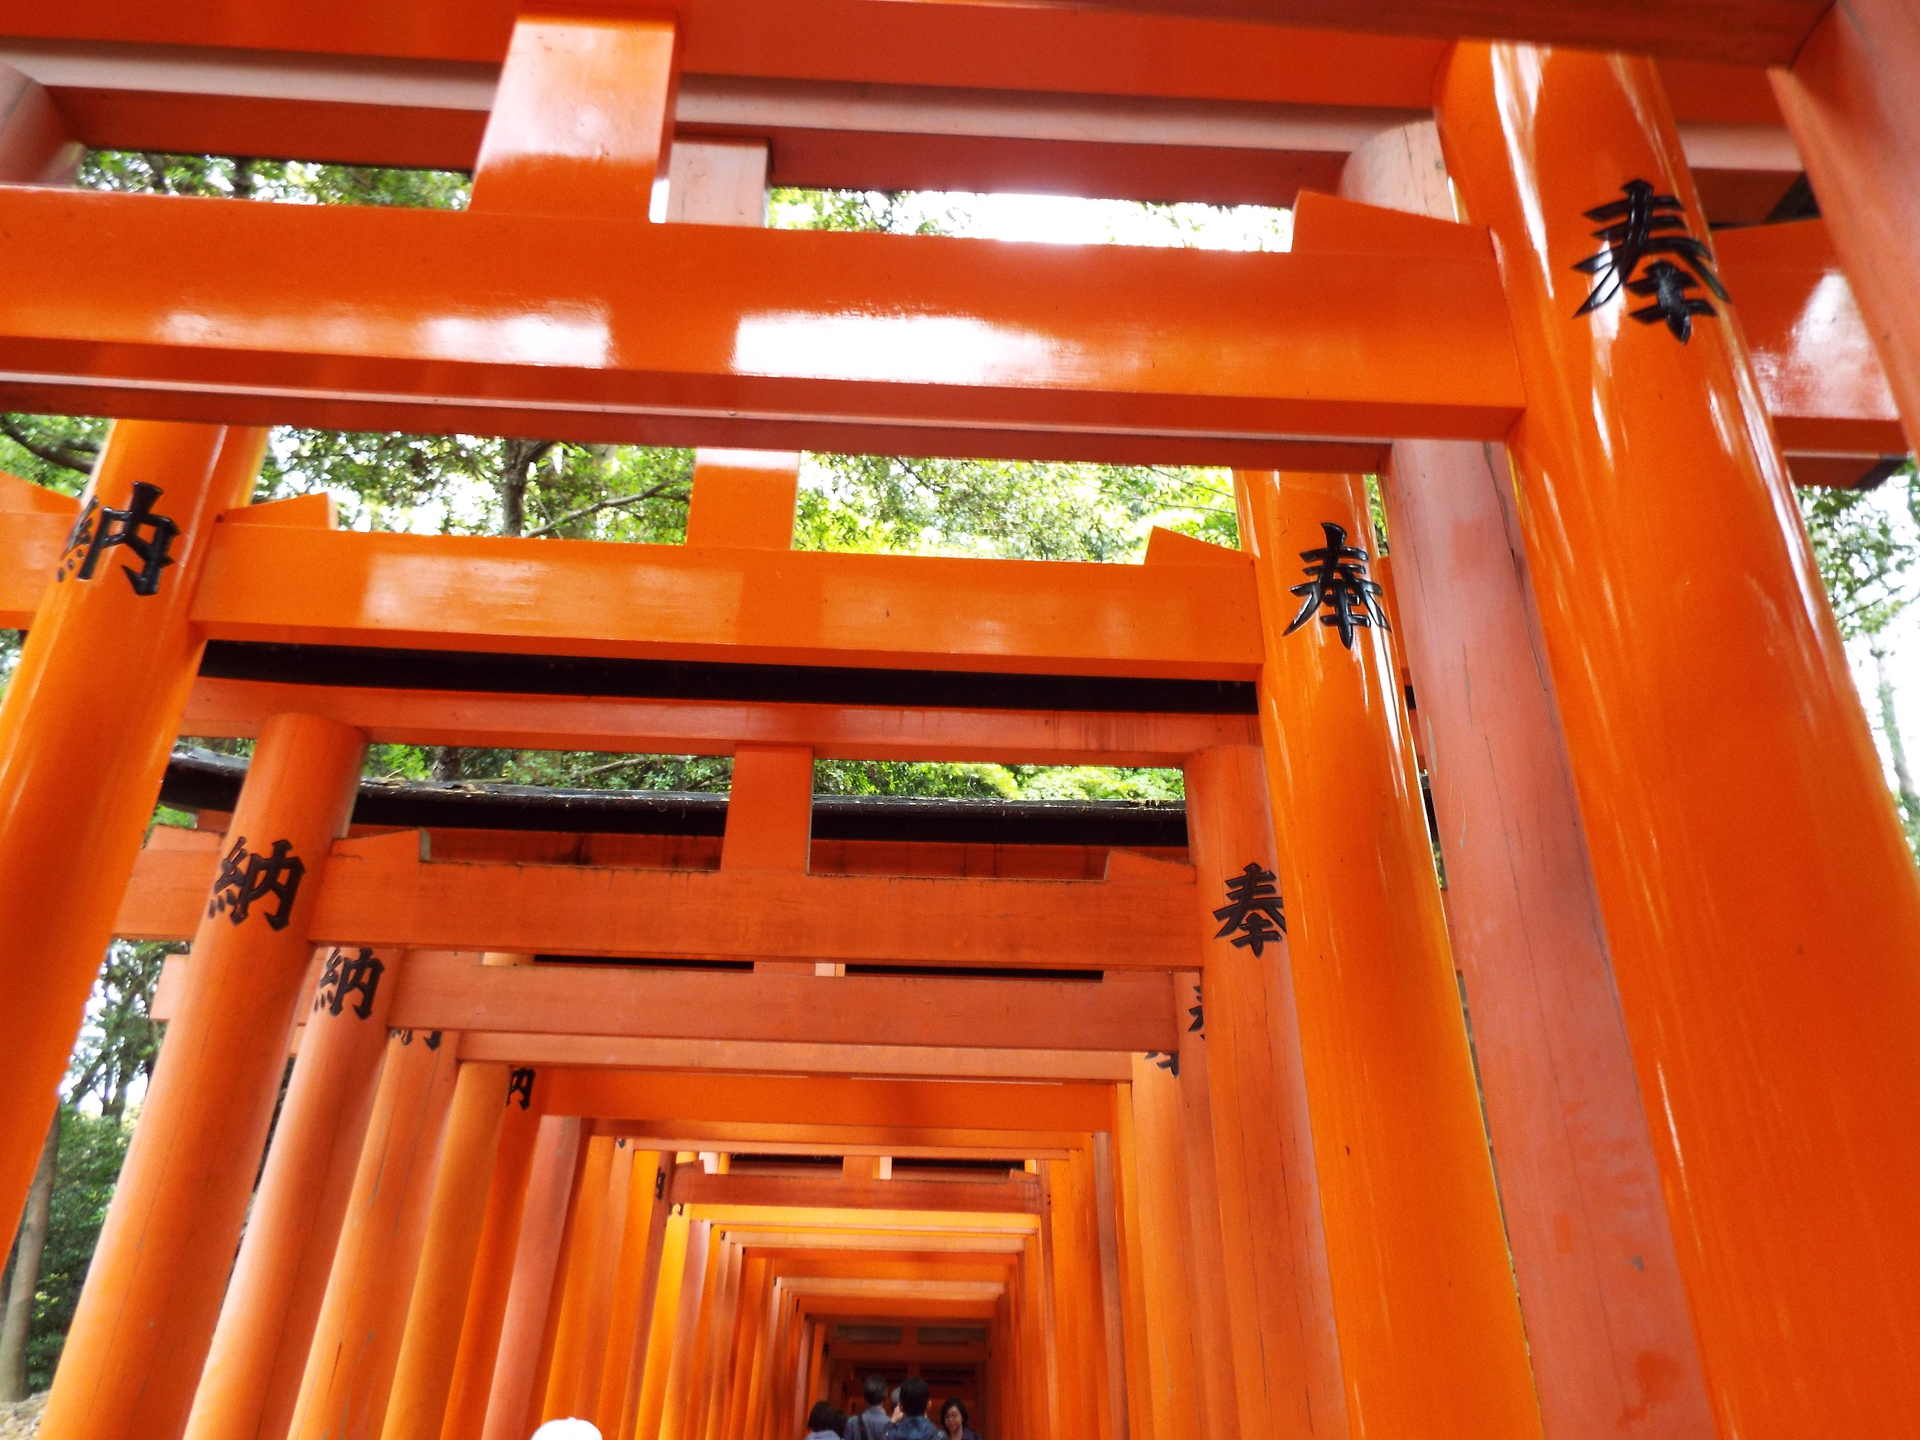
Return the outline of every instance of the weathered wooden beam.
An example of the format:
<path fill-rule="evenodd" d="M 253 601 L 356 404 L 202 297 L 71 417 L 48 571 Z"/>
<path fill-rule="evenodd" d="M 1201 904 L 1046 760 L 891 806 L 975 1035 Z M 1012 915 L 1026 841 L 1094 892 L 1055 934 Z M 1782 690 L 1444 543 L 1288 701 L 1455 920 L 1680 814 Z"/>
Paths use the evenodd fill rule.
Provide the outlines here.
<path fill-rule="evenodd" d="M 777 1127 L 796 1137 L 818 1127 L 872 1127 L 895 1131 L 926 1130 L 971 1131 L 1001 1136 L 1044 1133 L 1080 1135 L 1113 1128 L 1113 1087 L 1107 1085 L 921 1081 L 819 1077 L 796 1080 L 767 1076 L 627 1073 L 565 1070 L 546 1075 L 544 1104 L 548 1112 L 606 1120 L 667 1121 L 679 1127 L 698 1122 Z"/>
<path fill-rule="evenodd" d="M 896 707 L 415 691 L 224 680 L 203 677 L 195 686 L 182 722 L 182 735 L 250 738 L 271 713 L 321 714 L 361 728 L 374 742 L 496 748 L 564 749 L 672 754 L 729 754 L 741 743 L 808 746 L 819 758 L 1163 767 L 1180 765 L 1186 755 L 1213 745 L 1253 743 L 1257 733 L 1253 716 L 1040 710 L 914 709 Z"/>
<path fill-rule="evenodd" d="M 1009 1131 L 937 1126 L 913 1127 L 772 1124 L 740 1121 L 616 1119 L 596 1121 L 595 1133 L 624 1137 L 648 1149 L 681 1151 L 724 1151 L 735 1153 L 776 1155 L 793 1153 L 979 1159 L 1062 1159 L 1087 1143 L 1086 1135 L 1063 1131 Z"/>
<path fill-rule="evenodd" d="M 902 1179 L 854 1184 L 835 1177 L 775 1176 L 730 1173 L 710 1175 L 685 1167 L 674 1174 L 672 1196 L 674 1203 L 864 1210 L 879 1209 L 973 1213 L 1039 1213 L 1041 1197 L 1038 1183 L 1029 1180 L 981 1182 Z"/>
<path fill-rule="evenodd" d="M 1165 974 L 1091 983 L 1080 982 L 699 972 L 554 965 L 484 967 L 460 958 L 414 954 L 401 966 L 389 1024 L 404 1028 L 579 1037 L 619 1037 L 774 1043 L 786 1045 L 927 1047 L 941 1051 L 957 1043 L 984 1050 L 1144 1051 L 1173 1049 L 1176 1035 L 1171 981 Z"/>
<path fill-rule="evenodd" d="M 1164 971 L 1196 968 L 1190 868 L 1120 854 L 1105 881 L 1003 880 L 651 870 L 565 865 L 436 862 L 421 858 L 423 832 L 399 832 L 334 845 L 310 932 L 317 943 L 463 951 L 504 950 L 535 954 L 713 960 L 805 960 L 823 962 Z M 190 939 L 217 869 L 221 838 L 202 832 L 155 830 L 123 901 L 116 932 L 128 938 Z M 493 1025 L 475 1022 L 458 1028 L 533 1028 L 502 1013 Z"/>
<path fill-rule="evenodd" d="M 953 1047 L 850 1043 L 802 1043 L 753 1039 L 663 1039 L 469 1031 L 462 1034 L 460 1056 L 466 1060 L 496 1060 L 521 1065 L 625 1069 L 722 1071 L 736 1073 L 873 1076 L 956 1079 L 1127 1082 L 1131 1072 L 1131 1052 L 1052 1049 L 981 1049 L 981 1037 L 967 1035 L 968 1045 Z"/>

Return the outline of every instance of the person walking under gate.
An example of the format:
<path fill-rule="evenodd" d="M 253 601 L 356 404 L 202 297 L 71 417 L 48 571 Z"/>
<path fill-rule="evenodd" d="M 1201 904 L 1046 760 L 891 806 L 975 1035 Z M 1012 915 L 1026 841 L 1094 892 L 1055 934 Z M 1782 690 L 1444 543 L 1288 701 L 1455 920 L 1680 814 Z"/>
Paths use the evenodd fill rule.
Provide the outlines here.
<path fill-rule="evenodd" d="M 863 1383 L 863 1394 L 868 1406 L 863 1412 L 848 1419 L 845 1427 L 844 1440 L 883 1440 L 892 1419 L 885 1405 L 888 1395 L 888 1386 L 885 1377 L 880 1375 L 869 1375 Z"/>
<path fill-rule="evenodd" d="M 942 1440 L 942 1431 L 926 1416 L 931 1394 L 927 1382 L 920 1377 L 911 1377 L 903 1382 L 899 1390 L 901 1417 L 888 1427 L 885 1433 L 885 1440 Z"/>
<path fill-rule="evenodd" d="M 842 1426 L 848 1423 L 844 1414 L 829 1401 L 822 1400 L 814 1404 L 808 1417 L 809 1432 L 804 1440 L 842 1440 Z"/>

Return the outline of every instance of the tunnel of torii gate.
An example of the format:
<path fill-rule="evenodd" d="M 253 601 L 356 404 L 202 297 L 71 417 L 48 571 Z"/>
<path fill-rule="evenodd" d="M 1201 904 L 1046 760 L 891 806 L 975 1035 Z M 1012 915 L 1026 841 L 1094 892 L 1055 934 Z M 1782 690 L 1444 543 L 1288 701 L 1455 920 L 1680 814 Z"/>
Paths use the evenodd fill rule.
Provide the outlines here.
<path fill-rule="evenodd" d="M 117 418 L 82 500 L 0 481 L 0 624 L 30 632 L 0 716 L 0 983 L 10 1099 L 0 1110 L 0 1221 L 13 1233 L 101 952 L 111 937 L 190 940 L 155 1001 L 169 1028 L 40 1428 L 45 1440 L 522 1440 L 547 1418 L 581 1416 L 612 1440 L 798 1437 L 816 1400 L 851 1408 L 872 1373 L 962 1398 L 988 1440 L 1259 1435 L 1417 1440 L 1785 1440 L 1920 1432 L 1920 894 L 1791 487 L 1870 485 L 1897 465 L 1920 418 L 1920 23 L 1903 0 L 1741 0 L 1641 8 L 1565 0 L 1009 5 L 940 0 L 553 0 L 345 0 L 328 6 L 61 0 L 0 17 L 0 407 Z M 1230 467 L 1241 548 L 1157 532 L 1138 566 L 794 551 L 799 450 Z M 699 447 L 684 546 L 346 532 L 322 496 L 248 505 L 271 424 Z M 1051 246 L 764 227 L 769 185 L 1021 191 L 1291 207 L 1287 254 Z M 464 212 L 243 203 L 75 189 L 85 146 L 472 170 Z M 732 756 L 732 792 L 717 798 L 363 783 L 369 742 Z M 811 794 L 818 758 L 1180 767 L 1181 806 L 831 800 Z M 251 737 L 246 764 L 174 749 L 178 736 Z M 1392 558 L 1377 555 L 1365 477 L 1378 476 Z M 147 835 L 157 794 L 198 820 Z"/>

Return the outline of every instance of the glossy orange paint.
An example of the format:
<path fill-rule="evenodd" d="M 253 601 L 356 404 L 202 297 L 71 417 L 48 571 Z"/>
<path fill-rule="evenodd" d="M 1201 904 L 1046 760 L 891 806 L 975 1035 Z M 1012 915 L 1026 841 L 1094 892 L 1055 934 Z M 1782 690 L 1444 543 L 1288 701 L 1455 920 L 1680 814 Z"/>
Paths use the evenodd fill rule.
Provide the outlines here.
<path fill-rule="evenodd" d="M 445 1440 L 475 1440 L 484 1428 L 487 1403 L 500 1344 L 543 1112 L 533 1104 L 541 1081 L 535 1071 L 527 1094 L 506 1105 L 487 1198 L 483 1226 L 459 1340 L 459 1347 L 440 1436 Z"/>
<path fill-rule="evenodd" d="M 288 527 L 236 527 L 222 535 L 192 617 L 212 638 L 334 644 L 901 668 L 1242 679 L 1256 674 L 1260 653 L 1256 602 L 1245 573 L 1217 566 L 1159 567 L 828 553 L 790 553 L 567 541 L 338 532 Z"/>
<path fill-rule="evenodd" d="M 356 730 L 292 714 L 268 721 L 235 813 L 234 849 L 225 858 L 241 876 L 226 888 L 216 879 L 193 940 L 197 962 L 140 1109 L 148 1122 L 135 1131 L 75 1314 L 42 1424 L 51 1436 L 131 1437 L 184 1426 L 220 1313 L 231 1258 L 239 1245 L 286 1066 L 286 1036 L 305 998 L 313 948 L 307 932 L 324 876 L 320 856 L 344 830 L 366 743 Z M 255 861 L 270 851 L 301 866 L 301 871 L 260 876 L 282 888 L 245 903 Z"/>
<path fill-rule="evenodd" d="M 389 1039 L 381 1080 L 289 1434 L 297 1440 L 336 1440 L 343 1435 L 376 1436 L 383 1422 L 428 1213 L 437 1154 L 456 1080 L 456 1039 L 397 1030 Z"/>
<path fill-rule="evenodd" d="M 460 1065 L 438 1160 L 422 1243 L 381 1434 L 387 1440 L 437 1440 L 443 1429 L 486 1220 L 487 1206 L 506 1107 L 512 1104 L 505 1062 L 466 1062 Z"/>
<path fill-rule="evenodd" d="M 1714 247 L 1721 277 L 1733 295 L 1762 396 L 1781 447 L 1792 453 L 1903 454 L 1909 447 L 1874 341 L 1833 244 L 1831 221 L 1811 220 L 1724 230 L 1715 234 Z"/>
<path fill-rule="evenodd" d="M 1510 442 L 1520 518 L 1618 986 L 1718 1426 L 1756 1440 L 1837 1428 L 1863 1433 L 1900 1428 L 1920 1370 L 1920 1244 L 1909 1221 L 1920 1156 L 1906 1140 L 1920 1120 L 1920 1078 L 1910 1061 L 1920 1022 L 1920 891 L 1738 329 L 1728 318 L 1702 317 L 1684 347 L 1664 328 L 1626 323 L 1618 306 L 1575 319 L 1589 287 L 1572 266 L 1596 251 L 1582 214 L 1638 175 L 1698 213 L 1658 79 L 1644 61 L 1510 47 L 1461 46 L 1441 94 L 1441 135 L 1466 209 L 1499 236 L 1532 399 Z"/>
<path fill-rule="evenodd" d="M 533 1400 L 571 1195 L 585 1145 L 582 1124 L 574 1117 L 551 1116 L 540 1123 L 514 1259 L 506 1312 L 491 1377 L 482 1440 L 519 1440 L 529 1432 L 524 1420 Z"/>
<path fill-rule="evenodd" d="M 1126 1111 L 1115 1128 L 1127 1194 L 1128 1235 L 1134 1247 L 1142 1301 L 1141 1314 L 1147 1338 L 1147 1384 L 1136 1400 L 1149 1418 L 1155 1440 L 1198 1440 L 1201 1435 L 1192 1291 L 1194 1275 L 1182 1172 L 1178 1080 L 1145 1055 L 1132 1056 L 1132 1078 L 1119 1103 Z"/>
<path fill-rule="evenodd" d="M 1646 1121 L 1609 964 L 1605 936 L 1535 614 L 1531 580 L 1512 512 L 1511 472 L 1505 448 L 1403 440 L 1381 481 L 1393 556 L 1378 565 L 1408 668 L 1417 754 L 1421 737 L 1444 865 L 1450 941 L 1473 1025 L 1474 1053 L 1547 1440 L 1614 1440 L 1705 1433 L 1711 1422 Z M 1357 152 L 1342 182 L 1349 197 L 1447 218 L 1455 213 L 1436 128 L 1429 120 Z"/>
<path fill-rule="evenodd" d="M 1497 439 L 1523 405 L 1491 257 L 1411 256 L 1384 270 L 1367 255 L 1242 253 L 1119 246 L 1064 247 L 965 239 L 341 206 L 209 205 L 188 199 L 17 188 L 0 195 L 16 286 L 0 310 L 0 397 L 27 408 L 178 413 L 362 428 L 496 431 L 521 425 L 560 438 L 909 454 L 1156 455 L 1242 463 L 1292 463 L 1261 447 L 1303 439 L 1370 440 L 1398 434 Z"/>
<path fill-rule="evenodd" d="M 1228 1292 L 1238 1277 L 1227 1271 L 1219 1191 L 1220 1177 L 1215 1155 L 1209 1048 L 1202 1033 L 1191 1026 L 1191 1004 L 1203 1004 L 1201 971 L 1176 973 L 1174 1008 L 1179 1032 L 1176 1054 L 1157 1058 L 1178 1061 L 1167 1070 L 1176 1071 L 1179 1169 L 1176 1184 L 1182 1199 L 1192 1273 L 1191 1306 L 1200 1433 L 1207 1436 L 1235 1434 L 1240 1422 L 1238 1362 Z M 1247 1385 L 1260 1383 L 1250 1376 Z"/>
<path fill-rule="evenodd" d="M 706 449 L 697 451 L 685 540 L 691 546 L 747 547 L 780 550 L 791 548 L 800 461 L 799 453 Z"/>
<path fill-rule="evenodd" d="M 1915 67 L 1920 64 L 1920 25 L 1910 7 L 1883 0 L 1832 6 L 1788 67 L 1770 72 L 1778 101 L 1820 200 L 1833 243 L 1850 279 L 1905 423 L 1910 446 L 1920 434 L 1920 328 L 1914 321 L 1911 298 L 1920 279 L 1920 181 L 1912 161 L 1920 136 L 1909 100 Z"/>
<path fill-rule="evenodd" d="M 188 1440 L 234 1440 L 285 1433 L 292 1414 L 376 1091 L 387 1041 L 387 1015 L 397 984 L 377 984 L 362 1016 L 355 996 L 336 1014 L 318 1003 L 308 1017 L 280 1113 L 184 1433 Z M 376 955 L 390 976 L 402 957 L 390 950 Z"/>
<path fill-rule="evenodd" d="M 562 5 L 517 16 L 475 171 L 470 204 L 474 210 L 645 221 L 656 176 L 666 165 L 677 75 L 673 18 L 574 10 Z"/>
<path fill-rule="evenodd" d="M 447 744 L 491 748 L 576 749 L 675 754 L 729 754 L 740 743 L 807 745 L 822 759 L 995 761 L 1002 764 L 1173 766 L 1187 754 L 1213 744 L 1245 743 L 1258 733 L 1253 716 L 1051 711 L 924 710 L 880 707 L 532 696 L 287 685 L 200 678 L 181 722 L 183 735 L 251 737 L 267 715 L 288 708 L 327 716 L 364 730 L 375 743 Z"/>
<path fill-rule="evenodd" d="M 1425 823 L 1394 648 L 1377 626 L 1356 628 L 1344 645 L 1329 609 L 1310 609 L 1297 629 L 1305 553 L 1330 544 L 1329 525 L 1341 527 L 1348 544 L 1373 551 L 1362 477 L 1237 473 L 1242 542 L 1255 554 L 1269 649 L 1260 700 L 1270 794 L 1341 1355 L 1354 1431 L 1538 1440 L 1540 1425 Z"/>
<path fill-rule="evenodd" d="M 1253 951 L 1244 932 L 1217 913 L 1251 865 L 1271 874 L 1276 867 L 1261 750 L 1249 746 L 1200 752 L 1184 766 L 1190 850 L 1199 881 L 1194 896 L 1204 964 L 1201 981 L 1217 1184 L 1242 1432 L 1311 1437 L 1347 1435 L 1348 1421 L 1296 1013 L 1286 942 L 1277 936 Z"/>
<path fill-rule="evenodd" d="M 126 548 L 101 550 L 94 578 L 49 583 L 56 557 L 48 557 L 44 594 L 0 713 L 0 965 L 10 1012 L 19 1027 L 12 1057 L 23 1100 L 0 1117 L 0 1231 L 16 1224 L 94 976 L 113 929 L 96 897 L 118 892 L 131 872 L 203 644 L 186 618 L 217 515 L 249 498 L 265 442 L 264 432 L 194 426 L 129 424 L 111 434 L 84 499 L 109 508 L 128 509 L 136 482 L 158 486 L 155 508 L 180 528 L 156 593 L 142 596 L 127 581 L 141 567 Z"/>

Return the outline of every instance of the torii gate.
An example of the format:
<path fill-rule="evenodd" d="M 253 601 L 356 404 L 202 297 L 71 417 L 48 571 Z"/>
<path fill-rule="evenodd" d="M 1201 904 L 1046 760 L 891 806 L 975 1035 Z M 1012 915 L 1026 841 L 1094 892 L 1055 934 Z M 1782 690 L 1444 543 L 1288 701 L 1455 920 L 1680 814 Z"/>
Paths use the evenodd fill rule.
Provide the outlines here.
<path fill-rule="evenodd" d="M 1903 448 L 1891 398 L 1919 416 L 1903 101 L 1920 46 L 1899 14 L 1779 6 L 1737 22 L 1627 31 L 1572 7 L 1511 26 L 1515 44 L 1355 39 L 1218 23 L 931 3 L 797 7 L 772 30 L 757 9 L 444 14 L 423 0 L 405 28 L 370 10 L 228 21 L 214 6 L 130 21 L 106 3 L 44 22 L 17 59 L 100 62 L 86 42 L 121 40 L 405 59 L 268 67 L 288 85 L 107 84 L 70 103 L 93 134 L 262 136 L 292 116 L 355 148 L 397 107 L 338 97 L 375 72 L 413 82 L 419 147 L 458 149 L 483 111 L 472 211 L 460 216 L 272 207 L 12 188 L 0 198 L 11 292 L 0 301 L 0 394 L 11 403 L 132 416 L 116 428 L 77 520 L 55 496 L 8 493 L 6 595 L 31 636 L 0 719 L 0 921 L 23 1098 L 0 1130 L 10 1220 L 172 741 L 179 731 L 258 733 L 210 911 L 196 916 L 196 953 L 44 1432 L 53 1437 L 198 1432 L 196 1383 L 220 1325 L 219 1274 L 234 1251 L 309 958 L 327 912 L 397 925 L 393 944 L 537 951 L 542 887 L 607 882 L 636 905 L 679 894 L 735 905 L 687 952 L 742 954 L 753 982 L 843 983 L 799 972 L 847 955 L 944 964 L 912 940 L 893 898 L 917 882 L 808 874 L 814 754 L 1174 756 L 1188 769 L 1190 880 L 1104 870 L 1127 909 L 1102 940 L 1117 952 L 1199 907 L 1158 983 L 1198 965 L 1211 997 L 1205 1048 L 1181 1038 L 1182 1076 L 1130 1061 L 1129 1108 L 1183 1164 L 1180 1193 L 1138 1197 L 1194 1215 L 1192 1382 L 1129 1371 L 1152 1309 L 1141 1291 L 1096 1324 L 1088 1299 L 1126 1289 L 1084 1174 L 1070 1244 L 1041 1243 L 1014 1288 L 1048 1278 L 1059 1320 L 1051 1369 L 1025 1372 L 1005 1414 L 1072 1375 L 1077 1413 L 1139 1432 L 1695 1433 L 1796 1436 L 1835 1426 L 1884 1431 L 1914 1381 L 1918 889 L 1790 500 L 1784 445 L 1807 479 L 1867 471 Z M 1139 570 L 782 553 L 791 468 L 708 452 L 685 549 L 340 534 L 306 504 L 236 509 L 249 496 L 265 433 L 248 425 L 525 429 L 586 439 L 1237 465 L 1244 554 L 1166 542 Z M 857 168 L 914 148 L 871 114 L 758 117 L 747 85 L 676 88 L 691 56 L 721 75 L 1204 102 L 1178 116 L 1217 141 L 1249 102 L 1287 137 L 1266 148 L 1339 155 L 1340 200 L 1301 195 L 1291 255 L 1060 251 L 918 237 L 770 233 L 704 215 L 681 188 L 679 221 L 643 219 L 683 104 L 735 135 L 859 133 Z M 340 835 L 366 737 L 707 749 L 735 755 L 735 789 L 719 866 L 503 877 Z M 511 1055 L 391 1043 L 366 1152 L 437 1153 L 419 1216 L 415 1295 L 472 1302 L 482 1239 L 453 1220 L 494 1180 Z M 1678 59 L 1788 63 L 1774 75 L 1845 276 L 1817 226 L 1766 227 L 1708 245 L 1686 141 L 1653 61 L 1520 42 L 1653 46 Z M 446 1425 L 456 1375 L 401 1336 L 391 1406 L 376 1367 L 317 1369 L 304 1354 L 294 1429 L 323 1434 L 330 1415 L 415 1435 Z M 716 1241 L 687 1304 L 794 1360 L 771 1257 Z M 938 893 L 997 965 L 1033 954 L 1017 923 L 1076 881 L 1005 878 Z M 19 81 L 6 139 L 8 173 L 52 179 L 81 138 L 62 130 L 61 84 Z M 407 1251 L 356 1243 L 379 1228 L 350 1218 L 317 1334 L 348 1335 Z M 954 172 L 1002 163 L 1014 140 L 1084 174 L 1059 109 L 1008 134 L 1004 110 L 930 149 Z M 1401 624 L 1374 592 L 1361 471 L 1387 474 Z M 1446 916 L 1434 881 L 1403 668 L 1430 734 Z M 752 1390 L 722 1402 L 716 1363 L 691 1357 L 713 1426 L 787 1420 Z M 1254 943 L 1261 872 L 1286 896 L 1287 947 Z M 489 106 L 423 103 L 506 56 Z M 1487 1108 L 1483 1126 L 1450 957 L 1466 978 Z M 1453 36 L 1444 7 L 1408 7 L 1390 26 Z M 1243 65 L 1309 77 L 1248 101 Z M 1071 37 L 1071 59 L 1011 59 L 1037 34 Z M 807 916 L 798 942 L 771 944 L 770 906 Z M 1112 175 L 1122 107 L 1093 108 Z M 1314 150 L 1305 106 L 1346 107 Z M 1356 127 L 1348 111 L 1397 102 L 1416 113 Z M 534 1006 L 515 981 L 453 981 Z"/>

